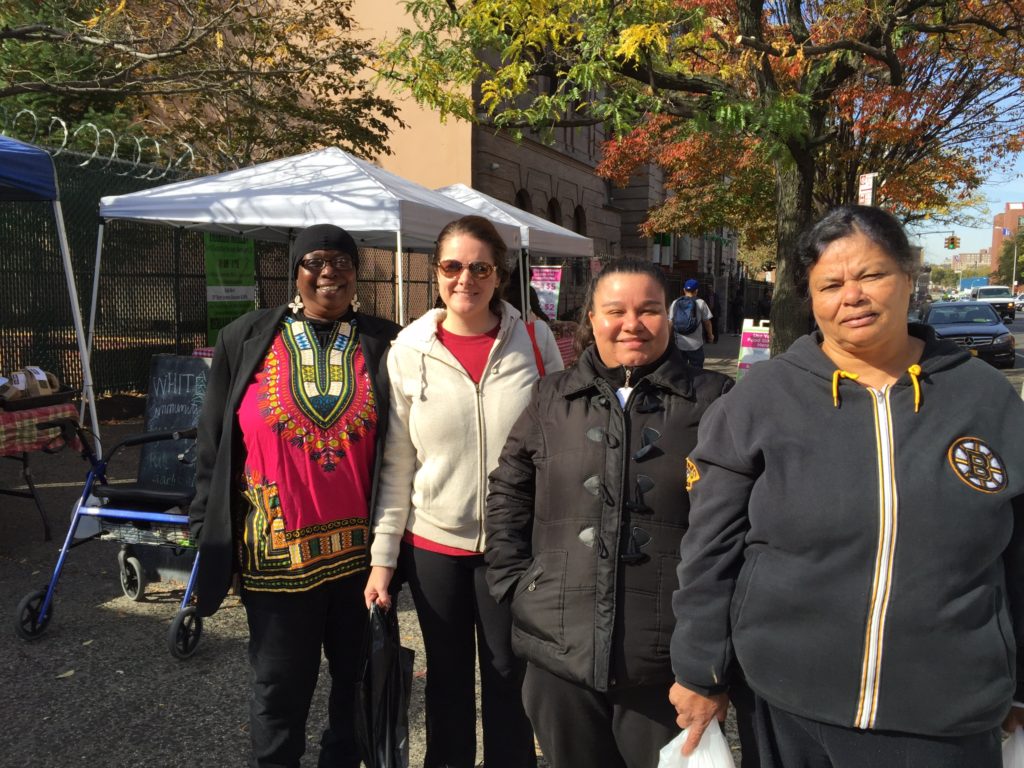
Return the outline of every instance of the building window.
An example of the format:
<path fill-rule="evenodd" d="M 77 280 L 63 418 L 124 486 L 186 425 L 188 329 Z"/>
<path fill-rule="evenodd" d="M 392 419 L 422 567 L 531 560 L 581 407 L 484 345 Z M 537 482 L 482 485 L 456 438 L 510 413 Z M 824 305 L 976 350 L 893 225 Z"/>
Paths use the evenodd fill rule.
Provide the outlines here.
<path fill-rule="evenodd" d="M 587 225 L 586 212 L 582 205 L 577 205 L 574 210 L 574 216 L 573 228 L 576 233 L 586 236 L 587 232 Z"/>
<path fill-rule="evenodd" d="M 515 199 L 515 206 L 521 210 L 532 214 L 532 206 L 530 196 L 527 190 L 521 189 L 517 191 Z"/>
<path fill-rule="evenodd" d="M 551 198 L 548 203 L 548 209 L 547 214 L 550 221 L 560 226 L 562 225 L 562 217 L 561 206 L 555 198 Z"/>

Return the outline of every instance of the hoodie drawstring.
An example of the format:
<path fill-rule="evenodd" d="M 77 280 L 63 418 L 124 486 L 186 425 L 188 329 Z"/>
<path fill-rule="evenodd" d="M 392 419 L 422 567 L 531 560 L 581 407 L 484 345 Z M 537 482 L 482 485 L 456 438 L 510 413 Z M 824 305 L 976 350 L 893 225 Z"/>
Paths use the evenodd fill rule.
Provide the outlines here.
<path fill-rule="evenodd" d="M 920 408 L 921 400 L 921 390 L 919 378 L 922 372 L 921 366 L 917 364 L 913 364 L 907 369 L 914 391 L 914 412 L 918 413 Z M 848 379 L 856 381 L 860 375 L 839 369 L 835 369 L 832 375 L 832 391 L 834 407 L 838 408 L 840 404 L 839 393 L 839 383 L 841 379 Z"/>
<path fill-rule="evenodd" d="M 919 378 L 921 374 L 922 370 L 920 365 L 914 364 L 909 367 L 908 371 L 914 390 L 914 412 L 918 414 L 921 400 L 921 392 Z"/>
<path fill-rule="evenodd" d="M 855 381 L 859 379 L 859 375 L 854 373 L 848 372 L 837 368 L 833 373 L 832 378 L 832 390 L 834 406 L 835 408 L 839 408 L 840 401 L 839 398 L 839 380 L 845 378 Z"/>

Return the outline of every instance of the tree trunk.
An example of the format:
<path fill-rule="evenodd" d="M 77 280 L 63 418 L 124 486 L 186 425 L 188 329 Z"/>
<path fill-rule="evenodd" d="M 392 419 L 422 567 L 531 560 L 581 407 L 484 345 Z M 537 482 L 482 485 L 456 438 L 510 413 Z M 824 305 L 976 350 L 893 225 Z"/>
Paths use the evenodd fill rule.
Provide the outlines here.
<path fill-rule="evenodd" d="M 771 307 L 770 350 L 773 357 L 783 352 L 799 337 L 809 331 L 809 305 L 797 292 L 794 282 L 796 261 L 795 254 L 797 239 L 811 221 L 813 215 L 811 194 L 814 175 L 813 160 L 809 153 L 794 152 L 795 159 L 786 156 L 775 160 L 778 247 L 776 263 L 776 280 Z"/>

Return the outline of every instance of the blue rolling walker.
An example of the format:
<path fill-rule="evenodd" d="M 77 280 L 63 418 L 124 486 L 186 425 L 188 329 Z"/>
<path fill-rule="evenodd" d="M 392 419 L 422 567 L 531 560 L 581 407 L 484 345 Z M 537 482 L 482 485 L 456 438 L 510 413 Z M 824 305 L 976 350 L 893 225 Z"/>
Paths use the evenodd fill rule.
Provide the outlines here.
<path fill-rule="evenodd" d="M 118 556 L 121 587 L 127 598 L 136 601 L 143 599 L 149 569 L 143 566 L 144 554 L 134 547 L 141 545 L 169 548 L 192 561 L 182 602 L 168 632 L 167 641 L 171 654 L 181 660 L 194 654 L 201 636 L 203 623 L 191 602 L 199 561 L 198 551 L 190 537 L 187 508 L 194 495 L 194 484 L 181 488 L 143 487 L 137 483 L 109 485 L 106 476 L 108 464 L 122 448 L 176 440 L 186 440 L 188 447 L 176 457 L 186 463 L 195 446 L 196 428 L 150 432 L 128 438 L 117 444 L 106 458 L 99 458 L 91 447 L 91 438 L 77 421 L 61 419 L 38 426 L 42 428 L 60 427 L 63 440 L 71 446 L 77 438 L 83 456 L 91 466 L 80 498 L 75 506 L 71 522 L 52 575 L 46 586 L 25 596 L 16 608 L 15 631 L 25 640 L 36 640 L 46 629 L 54 614 L 54 596 L 64 563 L 71 549 L 94 540 L 117 541 L 123 543 Z M 83 528 L 98 528 L 97 532 L 81 535 L 78 528 L 84 523 Z"/>

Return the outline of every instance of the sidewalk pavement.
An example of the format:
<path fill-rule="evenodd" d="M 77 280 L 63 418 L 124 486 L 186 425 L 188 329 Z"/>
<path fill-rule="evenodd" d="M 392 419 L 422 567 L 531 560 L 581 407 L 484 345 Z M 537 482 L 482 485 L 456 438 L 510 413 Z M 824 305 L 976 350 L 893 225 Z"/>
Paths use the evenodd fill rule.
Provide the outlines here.
<path fill-rule="evenodd" d="M 737 363 L 740 346 L 740 337 L 727 334 L 721 334 L 714 344 L 705 344 L 705 368 L 729 375 L 735 379 L 737 368 Z"/>

